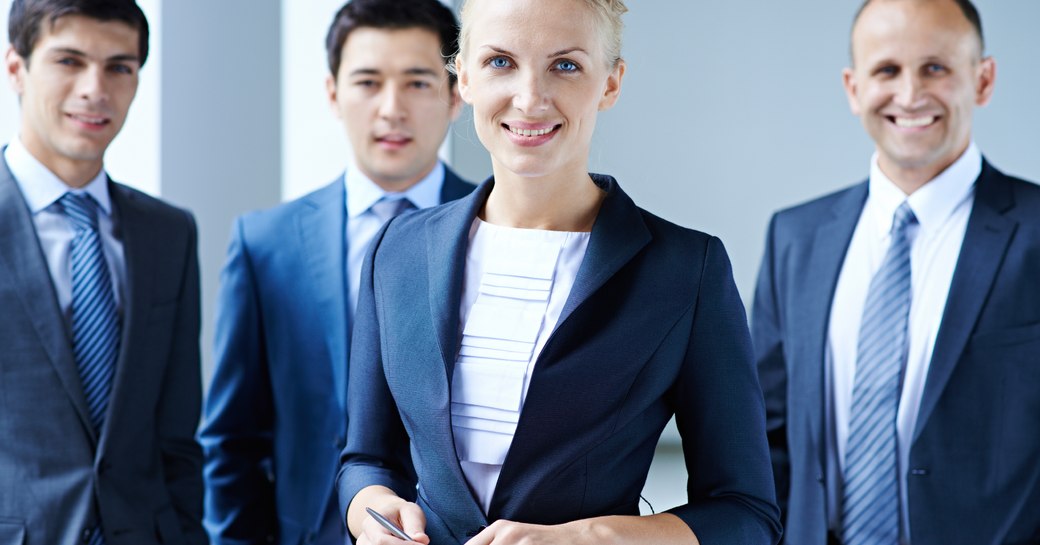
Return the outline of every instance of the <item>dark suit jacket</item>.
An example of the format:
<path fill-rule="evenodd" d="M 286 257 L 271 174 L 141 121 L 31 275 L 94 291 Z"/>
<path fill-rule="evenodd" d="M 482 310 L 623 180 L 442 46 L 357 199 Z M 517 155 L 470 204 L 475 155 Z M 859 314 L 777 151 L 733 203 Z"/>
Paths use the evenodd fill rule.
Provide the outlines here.
<path fill-rule="evenodd" d="M 201 451 L 194 438 L 201 404 L 199 350 L 199 291 L 195 225 L 191 214 L 109 180 L 115 222 L 124 246 L 127 282 L 123 304 L 122 339 L 103 433 L 98 437 L 90 421 L 67 329 L 27 205 L 6 164 L 0 158 L 0 545 L 70 545 L 81 542 L 83 529 L 93 526 L 100 512 L 107 545 L 198 544 L 207 542 L 201 523 L 202 501 Z"/>
<path fill-rule="evenodd" d="M 342 176 L 329 185 L 292 202 L 239 217 L 234 226 L 218 299 L 215 341 L 216 367 L 206 403 L 205 422 L 200 435 L 206 455 L 207 506 L 206 523 L 214 543 L 270 543 L 295 544 L 318 530 L 330 498 L 347 427 L 346 392 L 348 347 L 349 343 L 345 190 Z M 446 168 L 441 201 L 453 200 L 468 194 L 474 187 Z"/>
<path fill-rule="evenodd" d="M 546 525 L 602 515 L 637 515 L 639 498 L 661 431 L 674 412 L 683 440 L 689 503 L 673 509 L 705 543 L 776 543 L 779 533 L 764 427 L 762 398 L 755 373 L 743 306 L 733 283 L 728 259 L 719 239 L 671 224 L 636 207 L 609 176 L 593 176 L 607 194 L 592 231 L 588 249 L 557 327 L 539 357 L 513 441 L 486 516 L 470 492 L 457 460 L 452 435 L 449 393 L 459 339 L 459 308 L 469 231 L 494 184 L 489 180 L 467 199 L 393 220 L 371 249 L 363 278 L 352 356 L 348 402 L 352 421 L 338 479 L 341 509 L 365 486 L 382 484 L 406 498 L 416 498 L 426 513 L 428 534 L 435 545 L 459 544 L 497 518 Z M 407 467 L 413 461 L 419 490 Z"/>
<path fill-rule="evenodd" d="M 913 545 L 1040 543 L 1040 187 L 1004 175 L 985 162 L 975 187 L 975 199 L 934 350 L 911 447 L 908 483 L 909 518 Z M 771 222 L 754 305 L 752 331 L 766 401 L 768 426 L 778 490 L 785 521 L 785 542 L 794 545 L 826 544 L 827 521 L 825 491 L 824 358 L 831 303 L 841 265 L 868 193 L 864 183 L 775 215 Z"/>

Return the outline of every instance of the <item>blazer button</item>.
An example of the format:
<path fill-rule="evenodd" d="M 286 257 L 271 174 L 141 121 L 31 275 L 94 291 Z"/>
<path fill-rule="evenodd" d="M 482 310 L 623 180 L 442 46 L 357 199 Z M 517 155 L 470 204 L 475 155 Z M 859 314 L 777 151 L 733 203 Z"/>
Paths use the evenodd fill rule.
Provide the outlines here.
<path fill-rule="evenodd" d="M 927 476 L 931 473 L 927 468 L 912 468 L 910 471 L 910 475 L 915 476 Z"/>
<path fill-rule="evenodd" d="M 487 527 L 485 526 L 480 526 L 474 530 L 467 532 L 466 536 L 470 538 L 474 537 L 477 535 Z"/>
<path fill-rule="evenodd" d="M 90 529 L 84 529 L 82 532 L 82 541 L 87 544 L 90 540 L 91 534 L 92 533 Z"/>
<path fill-rule="evenodd" d="M 336 436 L 334 440 L 334 445 L 338 450 L 342 450 L 344 448 L 345 444 L 345 439 L 341 436 Z"/>

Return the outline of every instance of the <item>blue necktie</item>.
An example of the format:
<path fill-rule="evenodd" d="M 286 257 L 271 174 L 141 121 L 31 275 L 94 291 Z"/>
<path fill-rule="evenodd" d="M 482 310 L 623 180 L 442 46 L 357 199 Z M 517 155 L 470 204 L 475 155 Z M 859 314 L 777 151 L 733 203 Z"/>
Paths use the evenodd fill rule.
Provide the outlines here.
<path fill-rule="evenodd" d="M 98 230 L 97 204 L 91 196 L 67 193 L 59 200 L 75 230 L 70 250 L 72 286 L 72 343 L 74 357 L 78 368 L 90 418 L 96 431 L 100 436 L 109 400 L 120 339 L 120 321 L 115 301 L 113 287 Z M 88 545 L 103 545 L 104 541 L 100 525 L 89 530 Z"/>
<path fill-rule="evenodd" d="M 900 509 L 898 479 L 896 418 L 900 393 L 900 378 L 908 347 L 908 319 L 911 297 L 910 243 L 907 236 L 907 228 L 918 221 L 905 201 L 895 212 L 891 232 L 891 243 L 881 267 L 871 281 L 866 300 L 860 330 L 845 460 L 843 519 L 843 541 L 845 545 L 895 545 L 899 543 L 900 525 Z"/>

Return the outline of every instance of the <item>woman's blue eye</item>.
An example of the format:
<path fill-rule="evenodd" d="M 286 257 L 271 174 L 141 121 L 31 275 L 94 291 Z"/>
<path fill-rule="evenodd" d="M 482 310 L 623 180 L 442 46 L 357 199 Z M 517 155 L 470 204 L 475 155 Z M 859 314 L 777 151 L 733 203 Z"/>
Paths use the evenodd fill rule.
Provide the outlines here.
<path fill-rule="evenodd" d="M 495 68 L 506 68 L 510 66 L 510 62 L 506 58 L 502 57 L 495 57 L 490 60 L 490 65 Z"/>
<path fill-rule="evenodd" d="M 578 71 L 578 66 L 573 62 L 564 60 L 566 61 L 561 61 L 557 64 L 557 68 L 563 71 L 568 72 Z"/>

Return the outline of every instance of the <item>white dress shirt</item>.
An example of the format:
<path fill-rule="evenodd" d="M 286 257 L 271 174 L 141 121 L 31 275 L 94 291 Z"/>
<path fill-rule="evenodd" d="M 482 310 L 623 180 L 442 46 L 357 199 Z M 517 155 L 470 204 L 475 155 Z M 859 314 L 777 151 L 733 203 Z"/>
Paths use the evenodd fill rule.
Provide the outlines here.
<path fill-rule="evenodd" d="M 395 199 L 406 198 L 418 209 L 439 205 L 446 168 L 439 161 L 435 168 L 424 178 L 404 192 L 386 192 L 356 168 L 348 168 L 345 175 L 346 203 L 347 220 L 346 224 L 347 256 L 347 269 L 349 285 L 349 316 L 352 324 L 357 305 L 362 265 L 372 239 L 382 226 L 383 222 L 372 209 L 372 205 L 384 198 Z"/>
<path fill-rule="evenodd" d="M 9 143 L 4 152 L 4 158 L 25 199 L 32 216 L 37 236 L 51 276 L 60 308 L 67 324 L 71 317 L 72 284 L 70 254 L 71 243 L 75 236 L 75 227 L 56 202 L 66 193 L 89 194 L 99 204 L 98 219 L 98 229 L 113 285 L 117 310 L 122 314 L 122 302 L 125 297 L 125 262 L 122 240 L 117 236 L 112 216 L 113 211 L 107 183 L 108 176 L 103 169 L 83 189 L 72 189 L 31 154 L 18 137 Z"/>
<path fill-rule="evenodd" d="M 902 386 L 897 415 L 897 446 L 903 544 L 909 544 L 909 532 L 906 481 L 911 443 L 932 354 L 973 203 L 975 181 L 981 172 L 982 158 L 976 144 L 972 143 L 954 164 L 908 197 L 878 167 L 876 153 L 871 163 L 869 194 L 848 248 L 832 302 L 827 346 L 828 422 L 828 500 L 830 527 L 840 535 L 843 474 L 861 320 L 870 283 L 883 261 L 890 244 L 890 231 L 895 210 L 906 200 L 919 222 L 907 230 L 911 243 L 911 300 L 908 325 L 908 356 L 902 375 Z"/>
<path fill-rule="evenodd" d="M 514 435 L 536 361 L 558 322 L 587 249 L 590 233 L 511 228 L 486 223 L 477 218 L 471 230 L 460 309 L 461 346 L 456 359 L 451 388 L 451 415 L 457 455 L 464 475 L 486 513 Z"/>

